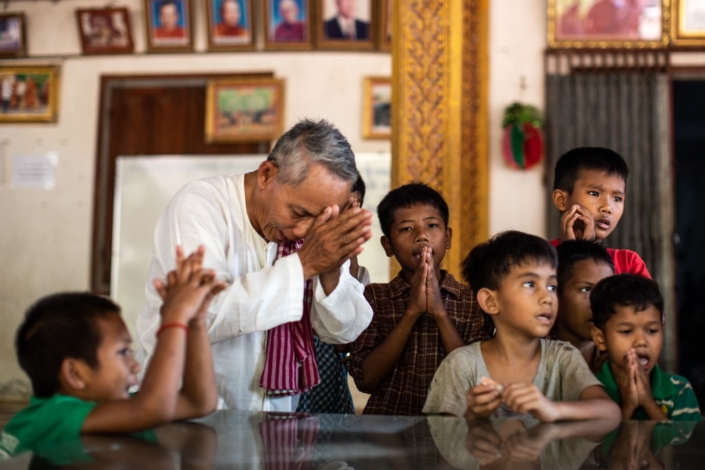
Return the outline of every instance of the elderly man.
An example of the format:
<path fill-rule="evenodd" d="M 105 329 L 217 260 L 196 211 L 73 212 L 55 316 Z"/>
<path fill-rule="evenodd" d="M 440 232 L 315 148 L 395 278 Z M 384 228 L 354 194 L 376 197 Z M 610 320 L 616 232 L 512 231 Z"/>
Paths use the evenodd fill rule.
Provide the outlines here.
<path fill-rule="evenodd" d="M 279 42 L 300 42 L 305 40 L 305 26 L 303 22 L 299 20 L 299 8 L 295 0 L 281 0 L 279 3 L 279 12 L 282 19 L 281 23 L 276 28 L 274 34 L 274 41 Z"/>
<path fill-rule="evenodd" d="M 218 276 L 229 283 L 229 287 L 214 300 L 207 316 L 221 406 L 231 409 L 262 411 L 294 411 L 300 394 L 316 385 L 319 380 L 313 348 L 313 329 L 323 341 L 331 344 L 352 342 L 368 325 L 373 314 L 363 295 L 363 286 L 349 274 L 349 259 L 362 251 L 362 244 L 371 237 L 371 212 L 350 205 L 351 185 L 357 177 L 354 156 L 346 139 L 331 124 L 306 120 L 299 123 L 281 137 L 267 159 L 256 171 L 242 175 L 214 177 L 189 183 L 176 194 L 162 215 L 155 230 L 153 257 L 146 289 L 147 303 L 138 316 L 137 327 L 141 353 L 146 361 L 153 350 L 159 319 L 160 298 L 150 280 L 164 277 L 175 265 L 173 255 L 176 245 L 182 245 L 186 253 L 205 245 L 204 267 L 215 269 Z"/>
<path fill-rule="evenodd" d="M 355 16 L 356 4 L 357 0 L 336 0 L 336 4 L 338 11 L 335 17 L 328 20 L 323 24 L 327 39 L 362 40 L 369 40 L 369 23 L 358 19 Z"/>

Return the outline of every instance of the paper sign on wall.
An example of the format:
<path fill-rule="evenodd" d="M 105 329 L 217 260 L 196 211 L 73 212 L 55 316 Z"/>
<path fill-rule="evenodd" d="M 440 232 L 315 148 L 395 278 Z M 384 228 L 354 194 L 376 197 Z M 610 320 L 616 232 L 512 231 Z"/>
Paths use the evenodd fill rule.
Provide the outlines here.
<path fill-rule="evenodd" d="M 56 182 L 56 169 L 58 162 L 58 153 L 54 152 L 49 152 L 42 155 L 17 155 L 13 157 L 12 182 L 13 188 L 30 189 L 54 189 Z"/>

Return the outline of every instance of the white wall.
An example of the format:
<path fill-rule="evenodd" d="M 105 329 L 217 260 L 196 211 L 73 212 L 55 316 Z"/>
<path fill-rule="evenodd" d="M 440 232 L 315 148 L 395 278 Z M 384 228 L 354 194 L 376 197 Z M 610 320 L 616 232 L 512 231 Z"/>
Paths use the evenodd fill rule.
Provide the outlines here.
<path fill-rule="evenodd" d="M 0 398 L 24 393 L 25 378 L 16 364 L 12 342 L 22 313 L 32 301 L 49 293 L 65 290 L 87 290 L 89 285 L 93 182 L 100 74 L 109 74 L 271 71 L 287 80 L 286 126 L 290 126 L 301 116 L 325 117 L 336 123 L 348 138 L 356 152 L 390 151 L 387 141 L 366 141 L 361 138 L 361 86 L 364 75 L 391 75 L 390 55 L 377 53 L 265 52 L 255 53 L 81 57 L 58 61 L 62 67 L 61 106 L 58 124 L 44 125 L 0 125 L 0 143 L 4 142 L 5 157 L 58 150 L 60 157 L 56 187 L 53 191 L 14 190 L 9 187 L 6 161 L 4 181 L 0 181 L 0 361 Z M 545 0 L 493 0 L 490 4 L 490 233 L 513 228 L 541 235 L 544 231 L 544 189 L 541 182 L 543 166 L 524 172 L 509 169 L 502 160 L 500 143 L 502 114 L 505 107 L 517 99 L 543 108 L 543 68 L 542 51 L 545 46 Z M 91 0 L 77 0 L 69 2 L 10 3 L 8 11 L 24 10 L 27 17 L 30 55 L 74 54 L 80 52 L 73 9 L 96 5 Z M 113 6 L 128 6 L 133 12 L 131 19 L 137 52 L 145 49 L 140 0 L 117 0 Z M 203 50 L 205 42 L 203 10 L 196 7 L 196 50 Z M 526 90 L 520 92 L 520 79 L 526 76 Z"/>

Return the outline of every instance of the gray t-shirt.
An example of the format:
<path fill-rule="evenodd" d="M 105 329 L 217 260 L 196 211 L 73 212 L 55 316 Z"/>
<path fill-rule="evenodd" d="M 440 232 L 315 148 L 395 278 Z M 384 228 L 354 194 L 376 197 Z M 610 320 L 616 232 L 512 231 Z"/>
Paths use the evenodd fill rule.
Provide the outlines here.
<path fill-rule="evenodd" d="M 456 349 L 446 357 L 434 375 L 423 410 L 427 414 L 449 413 L 460 417 L 464 416 L 467 408 L 466 391 L 470 388 L 478 385 L 483 377 L 491 378 L 484 361 L 479 341 L 470 345 Z M 540 339 L 541 355 L 538 370 L 533 382 L 547 398 L 553 401 L 577 401 L 584 390 L 593 385 L 603 386 L 594 375 L 578 350 L 567 342 Z M 515 414 L 502 404 L 494 416 L 501 417 Z"/>

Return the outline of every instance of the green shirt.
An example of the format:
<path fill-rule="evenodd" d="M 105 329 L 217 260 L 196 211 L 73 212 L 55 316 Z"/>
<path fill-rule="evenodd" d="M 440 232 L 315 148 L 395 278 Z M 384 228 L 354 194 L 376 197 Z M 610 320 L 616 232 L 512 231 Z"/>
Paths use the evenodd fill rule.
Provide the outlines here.
<path fill-rule="evenodd" d="M 697 399 L 691 384 L 684 377 L 665 373 L 656 365 L 651 373 L 650 379 L 652 395 L 655 401 L 670 420 L 675 421 L 701 421 L 702 417 Z M 594 374 L 602 383 L 607 393 L 617 404 L 621 403 L 618 387 L 611 370 L 609 362 L 605 362 L 601 370 Z M 638 420 L 650 420 L 643 408 L 638 408 L 633 419 Z"/>

